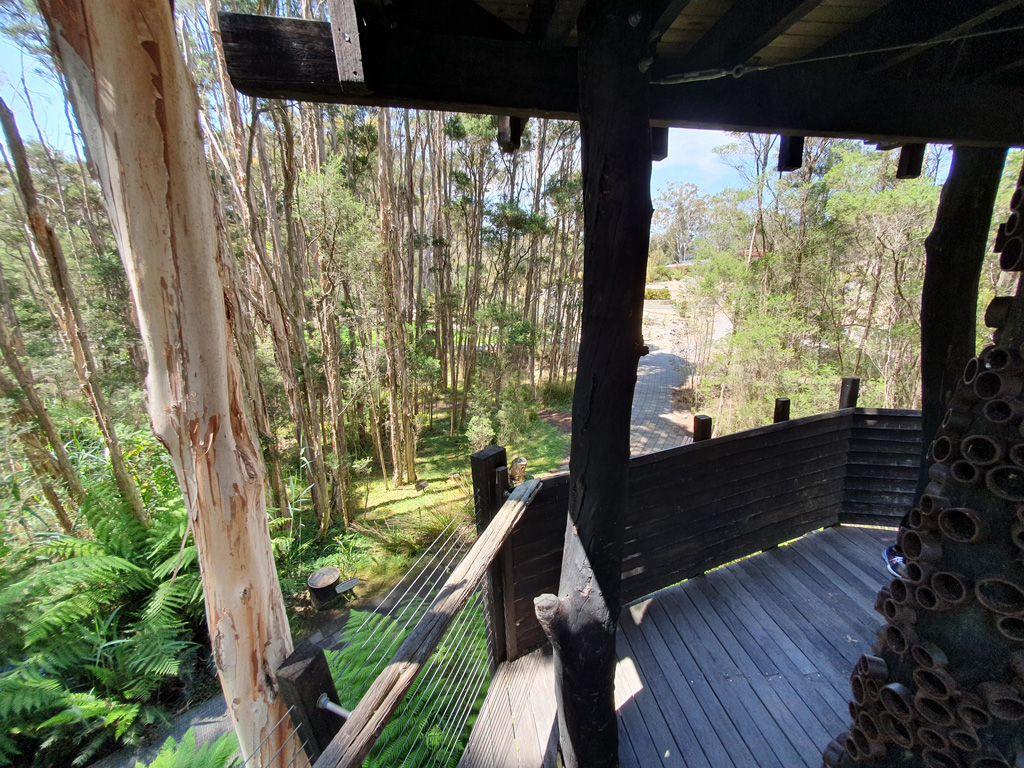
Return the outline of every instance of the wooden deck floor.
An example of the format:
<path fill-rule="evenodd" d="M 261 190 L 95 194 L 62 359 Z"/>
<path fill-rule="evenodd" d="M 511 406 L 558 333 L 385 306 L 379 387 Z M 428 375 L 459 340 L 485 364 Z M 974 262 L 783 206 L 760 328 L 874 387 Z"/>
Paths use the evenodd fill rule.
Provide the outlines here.
<path fill-rule="evenodd" d="M 686 767 L 722 768 L 820 766 L 823 747 L 848 726 L 849 675 L 854 661 L 869 649 L 881 620 L 872 609 L 876 592 L 888 579 L 880 553 L 893 539 L 893 531 L 842 526 L 810 534 L 797 541 L 661 591 L 626 608 L 620 621 L 617 645 L 616 701 L 620 730 L 620 764 L 625 768 Z M 466 768 L 553 768 L 558 747 L 551 653 L 540 651 L 498 669 L 460 765 Z"/>

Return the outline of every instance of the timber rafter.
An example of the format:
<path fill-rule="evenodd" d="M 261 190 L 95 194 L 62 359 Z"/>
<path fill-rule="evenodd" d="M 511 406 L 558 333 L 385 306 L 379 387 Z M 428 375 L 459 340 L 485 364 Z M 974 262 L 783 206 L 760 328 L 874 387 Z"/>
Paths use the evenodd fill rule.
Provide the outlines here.
<path fill-rule="evenodd" d="M 361 42 L 367 95 L 346 94 L 339 83 L 330 26 L 321 22 L 222 13 L 222 31 L 231 79 L 236 88 L 247 95 L 291 99 L 576 119 L 578 112 L 577 49 L 544 50 L 529 41 L 444 34 L 401 27 L 387 31 L 365 30 Z M 1007 147 L 1024 143 L 1024 101 L 1019 90 L 992 84 L 944 83 L 861 73 L 847 61 L 755 72 L 737 79 L 731 77 L 672 86 L 650 86 L 651 122 L 658 125 L 873 139 L 899 143 L 954 142 Z M 688 69 L 684 61 L 660 59 L 652 72 L 652 80 Z"/>

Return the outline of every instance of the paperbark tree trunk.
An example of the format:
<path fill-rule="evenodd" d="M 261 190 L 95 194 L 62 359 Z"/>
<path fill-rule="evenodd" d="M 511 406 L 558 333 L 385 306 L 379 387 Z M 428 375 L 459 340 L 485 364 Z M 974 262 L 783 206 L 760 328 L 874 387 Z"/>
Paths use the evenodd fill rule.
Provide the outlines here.
<path fill-rule="evenodd" d="M 168 449 L 185 498 L 199 556 L 210 635 L 219 675 L 243 755 L 259 750 L 261 764 L 288 765 L 298 748 L 289 728 L 271 730 L 287 711 L 274 685 L 274 671 L 293 648 L 273 560 L 265 507 L 263 458 L 245 414 L 241 377 L 225 314 L 225 293 L 218 274 L 219 247 L 212 194 L 197 118 L 197 96 L 177 45 L 169 3 L 142 4 L 125 0 L 45 0 L 40 5 L 70 90 L 92 163 L 98 173 L 118 247 L 128 273 L 149 364 L 147 380 L 148 409 L 155 433 Z"/>
<path fill-rule="evenodd" d="M 577 28 L 580 44 L 579 69 L 585 220 L 582 334 L 573 406 L 569 509 L 558 597 L 549 595 L 538 598 L 537 615 L 554 648 L 560 742 L 566 768 L 618 766 L 618 739 L 614 700 L 615 637 L 620 608 L 620 578 L 626 508 L 631 404 L 642 343 L 641 325 L 652 207 L 650 195 L 651 156 L 647 77 L 637 66 L 648 48 L 650 20 L 640 17 L 635 4 L 624 0 L 590 0 L 580 15 Z"/>
<path fill-rule="evenodd" d="M 0 120 L 15 169 L 16 182 L 32 236 L 32 245 L 45 263 L 60 307 L 60 324 L 71 348 L 74 366 L 81 387 L 92 409 L 106 446 L 115 482 L 122 498 L 134 515 L 145 524 L 149 517 L 136 482 L 125 464 L 115 427 L 98 381 L 97 368 L 61 244 L 39 205 L 26 154 L 14 117 L 4 101 L 0 98 Z"/>

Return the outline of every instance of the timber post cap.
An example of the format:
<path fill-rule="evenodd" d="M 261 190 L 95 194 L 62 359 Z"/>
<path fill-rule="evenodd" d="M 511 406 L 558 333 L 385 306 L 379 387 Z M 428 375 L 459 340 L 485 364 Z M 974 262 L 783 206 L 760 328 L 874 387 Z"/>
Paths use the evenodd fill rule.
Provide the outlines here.
<path fill-rule="evenodd" d="M 327 566 L 316 571 L 307 579 L 307 586 L 311 589 L 322 589 L 333 586 L 340 580 L 340 570 L 332 566 Z"/>
<path fill-rule="evenodd" d="M 552 594 L 543 594 L 534 598 L 535 612 L 539 620 L 550 619 L 562 611 L 562 601 L 556 596 Z"/>

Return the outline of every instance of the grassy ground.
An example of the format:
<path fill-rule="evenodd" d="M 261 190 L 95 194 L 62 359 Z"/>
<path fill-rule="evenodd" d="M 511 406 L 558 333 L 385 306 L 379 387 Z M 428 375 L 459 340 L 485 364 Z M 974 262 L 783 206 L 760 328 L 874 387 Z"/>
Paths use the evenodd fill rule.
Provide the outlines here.
<path fill-rule="evenodd" d="M 389 589 L 407 570 L 420 551 L 454 520 L 468 541 L 474 536 L 469 456 L 472 451 L 464 435 L 448 436 L 448 420 L 443 415 L 419 435 L 416 466 L 418 479 L 428 484 L 421 492 L 412 483 L 396 487 L 377 472 L 352 477 L 352 495 L 358 511 L 347 532 L 337 525 L 322 542 L 307 541 L 277 555 L 283 590 L 294 618 L 293 630 L 300 638 L 337 615 L 317 615 L 309 605 L 304 582 L 314 570 L 327 566 L 339 567 L 343 578 L 355 576 L 361 579 L 356 607 Z M 528 458 L 528 475 L 541 476 L 556 471 L 568 455 L 569 435 L 541 418 L 528 423 L 521 438 L 506 446 L 510 460 L 518 455 Z"/>

